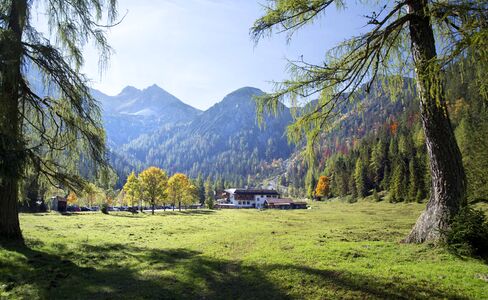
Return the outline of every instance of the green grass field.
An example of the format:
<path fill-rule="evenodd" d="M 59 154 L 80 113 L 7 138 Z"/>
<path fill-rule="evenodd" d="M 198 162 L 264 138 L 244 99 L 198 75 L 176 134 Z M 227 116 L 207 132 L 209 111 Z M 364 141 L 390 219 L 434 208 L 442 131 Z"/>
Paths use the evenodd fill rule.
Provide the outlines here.
<path fill-rule="evenodd" d="M 104 215 L 100 213 L 63 216 L 55 213 L 21 215 L 21 222 L 27 246 L 3 244 L 0 248 L 0 298 L 49 299 L 69 298 L 86 299 L 190 298 L 205 299 L 304 299 L 357 298 L 418 299 L 449 298 L 488 299 L 488 265 L 479 260 L 457 257 L 440 248 L 429 245 L 407 245 L 398 243 L 407 234 L 423 208 L 420 204 L 398 204 L 361 202 L 353 204 L 333 203 L 313 203 L 310 210 L 278 211 L 238 210 L 167 212 L 154 215 L 134 215 L 123 213 Z"/>

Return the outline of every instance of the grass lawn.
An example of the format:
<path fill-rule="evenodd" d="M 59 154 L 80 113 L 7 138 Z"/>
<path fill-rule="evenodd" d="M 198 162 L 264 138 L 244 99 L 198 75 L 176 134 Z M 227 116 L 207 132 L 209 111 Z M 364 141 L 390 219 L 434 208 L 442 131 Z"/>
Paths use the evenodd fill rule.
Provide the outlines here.
<path fill-rule="evenodd" d="M 132 215 L 128 213 L 61 215 L 55 213 L 41 214 L 21 214 L 21 223 L 27 246 L 4 244 L 0 247 L 0 298 L 49 299 L 67 298 L 88 299 L 190 298 L 205 299 L 304 299 L 357 298 L 418 299 L 449 298 L 488 299 L 488 265 L 481 261 L 453 256 L 441 248 L 430 245 L 406 245 L 398 243 L 409 231 L 423 208 L 420 204 L 398 204 L 362 202 L 351 204 L 333 202 L 329 203 L 313 203 L 311 210 L 278 211 L 238 210 L 167 212 L 154 215 Z"/>

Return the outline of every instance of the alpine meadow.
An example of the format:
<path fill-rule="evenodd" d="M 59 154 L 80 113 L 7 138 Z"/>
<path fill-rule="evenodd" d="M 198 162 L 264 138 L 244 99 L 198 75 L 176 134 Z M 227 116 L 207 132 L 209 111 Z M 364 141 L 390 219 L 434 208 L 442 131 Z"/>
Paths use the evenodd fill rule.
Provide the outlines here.
<path fill-rule="evenodd" d="M 0 0 L 0 299 L 488 299 L 488 2 L 477 0 L 389 0 L 371 1 L 320 0 L 161 0 Z"/>

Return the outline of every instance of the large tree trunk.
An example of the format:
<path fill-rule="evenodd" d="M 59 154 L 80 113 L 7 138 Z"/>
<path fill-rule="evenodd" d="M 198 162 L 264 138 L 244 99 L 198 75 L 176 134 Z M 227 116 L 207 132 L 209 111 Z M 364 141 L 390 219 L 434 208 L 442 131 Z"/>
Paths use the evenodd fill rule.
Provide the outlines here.
<path fill-rule="evenodd" d="M 20 123 L 19 98 L 19 84 L 22 79 L 20 69 L 21 65 L 22 49 L 21 42 L 27 7 L 27 0 L 19 0 L 17 1 L 12 1 L 8 21 L 8 30 L 3 32 L 1 36 L 0 56 L 1 60 L 0 69 L 0 145 L 0 237 L 5 239 L 14 240 L 22 240 L 22 236 L 18 216 L 18 190 L 21 173 L 25 160 L 25 156 Z"/>
<path fill-rule="evenodd" d="M 417 87 L 420 100 L 420 113 L 426 140 L 426 145 L 430 160 L 430 169 L 432 181 L 431 196 L 425 211 L 420 216 L 410 234 L 404 241 L 418 243 L 426 241 L 436 241 L 443 238 L 443 234 L 449 227 L 450 220 L 466 202 L 465 194 L 466 190 L 465 174 L 462 163 L 462 159 L 449 118 L 444 92 L 442 87 L 440 66 L 435 60 L 437 56 L 433 31 L 428 12 L 426 0 L 411 0 L 409 4 L 409 13 L 413 15 L 409 25 L 413 56 L 417 77 Z"/>

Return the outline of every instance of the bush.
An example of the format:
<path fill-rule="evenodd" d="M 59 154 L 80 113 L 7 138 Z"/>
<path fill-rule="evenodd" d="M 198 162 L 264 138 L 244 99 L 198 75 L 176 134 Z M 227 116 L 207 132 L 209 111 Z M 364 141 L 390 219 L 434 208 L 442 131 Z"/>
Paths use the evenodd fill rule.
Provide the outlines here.
<path fill-rule="evenodd" d="M 101 212 L 104 214 L 109 214 L 108 207 L 108 203 L 103 203 L 101 206 Z"/>
<path fill-rule="evenodd" d="M 379 197 L 377 190 L 375 189 L 377 188 L 373 189 L 373 197 L 374 201 L 378 202 L 381 201 L 380 195 Z"/>
<path fill-rule="evenodd" d="M 215 204 L 213 199 L 211 198 L 207 198 L 205 202 L 206 205 L 208 209 L 214 209 Z"/>
<path fill-rule="evenodd" d="M 453 252 L 459 255 L 474 256 L 488 257 L 488 223 L 485 215 L 483 211 L 474 209 L 468 206 L 462 209 L 456 217 L 452 221 L 450 230 L 447 233 L 446 240 L 448 248 Z"/>

